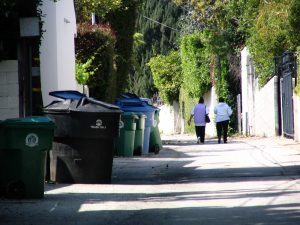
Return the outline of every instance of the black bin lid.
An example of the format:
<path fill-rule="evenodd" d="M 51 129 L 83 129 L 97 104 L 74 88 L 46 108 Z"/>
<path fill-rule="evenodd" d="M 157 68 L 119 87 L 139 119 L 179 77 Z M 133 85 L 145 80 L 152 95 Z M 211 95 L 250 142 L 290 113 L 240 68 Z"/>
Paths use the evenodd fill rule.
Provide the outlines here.
<path fill-rule="evenodd" d="M 67 99 L 59 101 L 54 101 L 50 104 L 44 108 L 44 112 L 47 113 L 62 113 L 81 112 L 86 113 L 90 112 L 115 113 L 122 113 L 122 111 L 118 106 L 107 103 L 93 99 L 94 98 L 85 97 L 83 97 L 79 99 Z"/>
<path fill-rule="evenodd" d="M 71 90 L 64 90 L 62 91 L 55 91 L 49 92 L 49 95 L 55 97 L 62 99 L 63 99 L 80 100 L 81 98 L 86 97 L 86 95 L 81 93 L 77 91 Z"/>
<path fill-rule="evenodd" d="M 100 112 L 98 111 L 105 112 L 116 112 L 121 113 L 122 111 L 118 106 L 104 102 L 96 100 L 96 99 L 85 97 L 87 98 L 83 98 L 77 103 L 79 103 L 76 108 L 72 109 L 73 111 L 86 112 Z"/>

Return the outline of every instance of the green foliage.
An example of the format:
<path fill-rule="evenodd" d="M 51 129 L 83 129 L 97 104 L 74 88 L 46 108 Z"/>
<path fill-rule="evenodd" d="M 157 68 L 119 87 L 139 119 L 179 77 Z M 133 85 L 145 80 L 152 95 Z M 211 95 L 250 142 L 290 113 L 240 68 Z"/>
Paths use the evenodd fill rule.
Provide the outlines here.
<path fill-rule="evenodd" d="M 139 66 L 138 72 L 145 87 L 144 89 L 148 97 L 152 96 L 157 90 L 153 82 L 152 72 L 147 64 L 149 62 L 150 58 L 156 55 L 167 55 L 172 50 L 178 49 L 178 42 L 180 34 L 178 30 L 178 23 L 177 23 L 182 12 L 180 8 L 175 5 L 172 1 L 158 0 L 144 0 L 142 6 L 139 11 L 138 17 L 136 22 L 136 26 L 137 32 L 142 33 L 144 40 L 145 44 L 138 47 L 136 47 L 136 55 Z M 131 77 L 132 75 L 135 73 L 131 73 Z"/>
<path fill-rule="evenodd" d="M 217 62 L 216 64 L 215 71 L 215 80 L 216 92 L 218 95 L 218 97 L 223 97 L 227 103 L 227 101 L 229 96 L 229 86 L 228 81 L 229 73 L 228 69 L 229 69 L 228 61 L 224 59 L 222 61 L 222 59 Z"/>
<path fill-rule="evenodd" d="M 255 67 L 258 75 L 260 84 L 263 85 L 269 80 L 273 73 L 273 63 L 274 57 L 282 54 L 285 50 L 289 49 L 290 45 L 288 38 L 289 35 L 288 30 L 289 25 L 288 22 L 288 14 L 289 0 L 284 0 L 282 1 L 273 1 L 266 3 L 261 3 L 258 16 L 256 20 L 255 25 L 251 31 L 251 35 L 247 42 L 252 57 L 255 63 Z"/>
<path fill-rule="evenodd" d="M 210 67 L 210 61 L 211 63 L 210 57 L 211 53 L 209 51 L 208 45 L 205 38 L 205 34 L 199 32 L 190 35 L 184 36 L 181 41 L 181 47 L 180 45 L 182 65 L 183 75 L 183 88 L 188 92 L 190 96 L 194 97 L 198 97 L 203 95 L 208 92 L 211 86 Z"/>
<path fill-rule="evenodd" d="M 116 96 L 115 89 L 116 91 L 114 64 L 114 59 L 115 55 L 114 51 L 115 41 L 116 43 L 115 37 L 109 25 L 105 24 L 99 25 L 91 25 L 86 23 L 78 24 L 78 35 L 75 41 L 75 45 L 76 57 L 77 61 L 82 62 L 87 62 L 93 58 L 94 58 L 91 63 L 88 67 L 87 71 L 94 72 L 94 75 L 89 77 L 87 83 L 90 89 L 90 95 L 95 98 L 101 100 L 112 102 Z"/>
<path fill-rule="evenodd" d="M 195 128 L 193 123 L 192 122 L 189 126 L 187 122 L 191 114 L 192 109 L 194 105 L 198 102 L 199 98 L 200 97 L 194 98 L 190 97 L 190 96 L 185 90 L 181 89 L 180 92 L 179 100 L 181 112 L 181 116 L 184 120 L 185 125 L 184 125 L 186 133 L 193 133 L 195 132 Z"/>
<path fill-rule="evenodd" d="M 178 101 L 182 78 L 182 72 L 181 65 L 180 56 L 179 52 L 174 51 L 166 56 L 160 55 L 151 58 L 148 64 L 150 66 L 154 81 L 155 86 L 158 88 L 161 97 L 162 97 L 163 101 L 172 106 L 173 101 Z"/>
<path fill-rule="evenodd" d="M 94 13 L 99 16 L 103 17 L 104 16 L 108 13 L 119 8 L 121 6 L 122 0 L 75 0 L 74 2 L 77 20 L 80 22 L 91 20 L 91 14 Z"/>
<path fill-rule="evenodd" d="M 288 36 L 291 43 L 292 49 L 295 50 L 300 44 L 300 5 L 300 1 L 298 0 L 292 0 L 290 3 L 289 14 L 288 21 L 290 26 L 289 35 L 290 36 Z"/>
<path fill-rule="evenodd" d="M 86 85 L 91 75 L 92 76 L 93 76 L 95 72 L 98 68 L 95 68 L 91 70 L 91 66 L 93 61 L 95 58 L 93 55 L 92 57 L 88 59 L 85 63 L 82 63 L 77 60 L 76 65 L 76 79 L 78 83 L 78 84 L 85 85 Z"/>
<path fill-rule="evenodd" d="M 238 78 L 239 75 L 236 62 L 239 56 L 234 53 L 239 52 L 241 48 L 247 44 L 248 47 L 255 64 L 257 74 L 261 85 L 265 84 L 273 74 L 273 65 L 274 57 L 281 54 L 288 49 L 293 49 L 300 44 L 300 27 L 299 23 L 300 17 L 300 4 L 298 0 L 284 0 L 280 1 L 274 0 L 267 1 L 255 0 L 230 0 L 226 1 L 218 0 L 214 1 L 196 0 L 187 1 L 183 0 L 175 0 L 179 4 L 189 4 L 192 8 L 191 12 L 202 30 L 211 30 L 210 43 L 223 40 L 224 46 L 224 51 L 219 51 L 213 46 L 213 51 L 219 59 L 224 61 L 226 57 L 229 63 L 229 68 L 230 76 Z M 224 56 L 224 52 L 228 55 Z"/>
<path fill-rule="evenodd" d="M 144 42 L 143 37 L 144 37 L 142 33 L 135 33 L 133 37 L 134 39 L 134 44 L 137 48 L 138 47 L 145 44 L 145 40 Z"/>
<path fill-rule="evenodd" d="M 139 33 L 135 33 L 134 36 L 134 42 L 132 62 L 133 62 L 132 69 L 129 76 L 128 83 L 127 87 L 125 88 L 125 92 L 132 93 L 134 93 L 139 96 L 147 96 L 147 81 L 143 76 L 143 74 L 137 58 L 137 48 L 140 46 L 145 44 L 145 43 L 143 39 L 143 34 Z"/>
<path fill-rule="evenodd" d="M 242 39 L 241 45 L 245 44 L 246 38 L 250 37 L 250 31 L 252 28 L 255 22 L 255 20 L 259 11 L 259 8 L 261 0 L 230 0 L 227 6 L 228 12 L 226 15 L 227 20 L 231 21 L 236 24 L 236 30 L 237 34 L 241 35 Z"/>
<path fill-rule="evenodd" d="M 246 39 L 249 35 L 249 29 L 251 26 L 252 20 L 255 16 L 259 4 L 259 0 L 230 0 L 228 1 L 189 1 L 190 7 L 193 17 L 187 17 L 187 25 L 192 20 L 195 25 L 195 29 L 200 30 L 203 36 L 199 35 L 203 46 L 202 53 L 206 59 L 204 64 L 202 64 L 204 71 L 208 74 L 212 77 L 206 76 L 211 79 L 216 89 L 217 95 L 225 98 L 235 111 L 236 105 L 236 96 L 240 91 L 239 77 L 240 77 L 240 63 L 239 51 L 244 45 Z M 191 80 L 191 76 L 187 76 L 190 81 L 187 86 L 184 86 L 184 91 L 190 92 L 191 88 L 194 88 L 202 79 L 197 77 Z M 187 69 L 191 70 L 193 62 L 189 56 Z M 206 91 L 205 89 L 192 96 L 197 97 L 204 94 Z M 235 124 L 235 120 L 232 120 L 230 125 L 231 129 L 236 127 Z M 194 51 L 186 51 L 190 54 Z M 180 3 L 187 1 L 176 1 Z M 201 67 L 196 64 L 196 67 L 201 68 Z"/>
<path fill-rule="evenodd" d="M 111 13 L 107 17 L 111 24 L 112 28 L 116 33 L 116 44 L 115 48 L 116 56 L 115 61 L 116 59 L 116 67 L 117 85 L 116 89 L 117 95 L 121 94 L 125 90 L 128 85 L 129 74 L 132 69 L 133 65 L 133 49 L 135 29 L 135 24 L 137 16 L 137 9 L 140 3 L 136 0 L 123 0 L 120 8 L 116 10 Z"/>

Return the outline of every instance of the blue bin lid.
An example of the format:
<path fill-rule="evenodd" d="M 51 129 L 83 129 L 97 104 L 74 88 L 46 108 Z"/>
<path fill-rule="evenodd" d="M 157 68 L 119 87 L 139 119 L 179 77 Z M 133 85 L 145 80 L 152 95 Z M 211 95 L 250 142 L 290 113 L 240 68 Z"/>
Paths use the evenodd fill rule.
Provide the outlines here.
<path fill-rule="evenodd" d="M 81 93 L 77 91 L 71 90 L 64 90 L 62 91 L 55 91 L 49 92 L 49 95 L 55 97 L 63 99 L 80 100 L 81 98 L 86 97 L 86 95 Z"/>
<path fill-rule="evenodd" d="M 121 109 L 121 110 L 129 112 L 154 112 L 155 110 L 155 108 L 154 108 L 145 102 L 138 100 L 140 101 L 129 99 L 118 99 L 116 103 L 116 105 L 120 107 Z"/>
<path fill-rule="evenodd" d="M 140 100 L 140 99 L 136 94 L 130 93 L 125 93 L 121 95 L 120 98 L 127 99 L 131 99 Z"/>

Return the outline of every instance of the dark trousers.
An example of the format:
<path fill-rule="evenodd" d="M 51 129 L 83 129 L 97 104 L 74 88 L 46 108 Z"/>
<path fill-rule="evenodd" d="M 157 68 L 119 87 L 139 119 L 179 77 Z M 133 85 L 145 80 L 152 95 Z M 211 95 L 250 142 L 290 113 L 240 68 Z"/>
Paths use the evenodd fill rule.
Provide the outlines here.
<path fill-rule="evenodd" d="M 196 134 L 197 138 L 200 137 L 200 142 L 203 143 L 204 143 L 205 135 L 205 126 L 195 126 Z"/>
<path fill-rule="evenodd" d="M 225 121 L 217 122 L 216 125 L 218 139 L 219 143 L 221 140 L 222 134 L 223 132 L 223 139 L 225 144 L 227 142 L 227 138 L 228 128 L 229 120 L 227 120 Z"/>

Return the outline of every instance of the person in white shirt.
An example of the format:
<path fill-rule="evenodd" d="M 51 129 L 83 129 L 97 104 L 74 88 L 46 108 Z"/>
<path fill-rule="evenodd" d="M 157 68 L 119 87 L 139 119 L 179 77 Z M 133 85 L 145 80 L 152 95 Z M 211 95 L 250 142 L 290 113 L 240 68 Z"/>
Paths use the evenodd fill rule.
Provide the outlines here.
<path fill-rule="evenodd" d="M 206 127 L 205 115 L 209 113 L 208 112 L 206 105 L 204 103 L 204 98 L 200 96 L 198 104 L 197 104 L 193 107 L 190 117 L 188 121 L 189 126 L 193 117 L 194 117 L 195 128 L 197 139 L 197 143 L 200 144 L 200 143 L 203 144 L 205 140 L 205 125 Z"/>
<path fill-rule="evenodd" d="M 224 102 L 224 98 L 220 97 L 219 99 L 219 103 L 215 106 L 214 111 L 214 112 L 216 116 L 215 121 L 216 119 L 216 125 L 218 141 L 219 145 L 221 142 L 221 138 L 223 133 L 223 139 L 224 143 L 227 143 L 228 129 L 228 128 L 230 117 L 232 114 L 232 109 Z"/>

